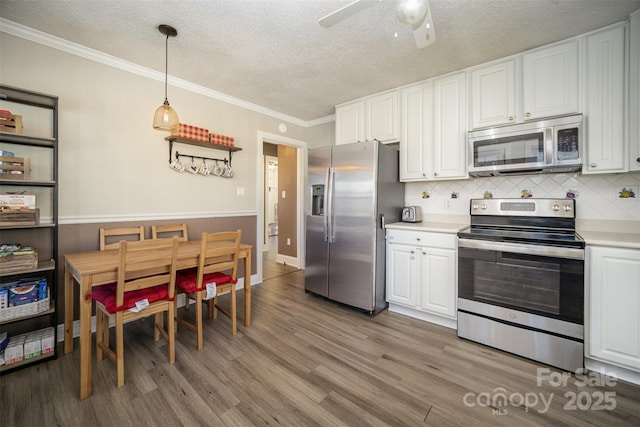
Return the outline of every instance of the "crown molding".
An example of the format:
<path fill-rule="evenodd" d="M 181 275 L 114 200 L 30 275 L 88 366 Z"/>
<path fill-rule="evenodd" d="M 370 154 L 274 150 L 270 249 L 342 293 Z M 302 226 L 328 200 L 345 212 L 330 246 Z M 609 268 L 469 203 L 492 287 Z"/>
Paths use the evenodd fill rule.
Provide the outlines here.
<path fill-rule="evenodd" d="M 40 31 L 0 17 L 0 32 L 11 35 L 43 45 L 102 64 L 158 81 L 164 82 L 165 74 L 87 47 Z M 331 115 L 308 121 L 297 118 L 208 88 L 169 75 L 167 80 L 170 85 L 180 88 L 214 99 L 261 114 L 307 128 L 335 121 L 335 116 Z"/>

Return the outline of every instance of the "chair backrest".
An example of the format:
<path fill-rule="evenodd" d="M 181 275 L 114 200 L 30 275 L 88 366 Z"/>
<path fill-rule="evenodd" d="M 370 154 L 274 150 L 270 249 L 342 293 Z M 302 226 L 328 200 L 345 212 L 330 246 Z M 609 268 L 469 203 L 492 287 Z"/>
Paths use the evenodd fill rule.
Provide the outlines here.
<path fill-rule="evenodd" d="M 120 240 L 129 240 L 133 241 L 140 240 L 144 240 L 144 229 L 143 225 L 138 227 L 129 227 L 113 228 L 109 229 L 101 228 L 99 233 L 100 241 L 100 250 L 115 249 L 119 248 L 119 244 Z M 106 241 L 114 239 L 107 239 L 110 237 L 117 237 L 117 240 L 109 243 Z M 128 238 L 124 238 L 126 235 Z"/>
<path fill-rule="evenodd" d="M 117 281 L 116 302 L 117 306 L 123 306 L 124 297 L 123 293 L 168 284 L 168 295 L 170 300 L 174 299 L 178 251 L 178 238 L 169 239 L 147 240 L 130 242 L 122 240 L 119 244 L 119 264 Z"/>
<path fill-rule="evenodd" d="M 188 237 L 187 224 L 173 224 L 169 225 L 152 225 L 152 239 L 165 238 L 170 238 L 177 234 L 180 241 L 187 241 Z"/>
<path fill-rule="evenodd" d="M 242 231 L 239 229 L 234 232 L 230 232 L 202 233 L 201 240 L 201 249 L 199 258 L 198 275 L 198 288 L 202 288 L 203 275 L 218 272 L 223 272 L 231 270 L 231 275 L 234 280 L 237 279 L 238 261 L 238 255 L 241 241 Z"/>

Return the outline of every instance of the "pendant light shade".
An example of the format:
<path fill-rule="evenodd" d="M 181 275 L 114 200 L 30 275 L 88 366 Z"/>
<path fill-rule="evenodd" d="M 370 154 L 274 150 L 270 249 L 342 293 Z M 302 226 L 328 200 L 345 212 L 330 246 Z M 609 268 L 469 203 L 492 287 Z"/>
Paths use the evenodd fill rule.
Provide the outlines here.
<path fill-rule="evenodd" d="M 153 121 L 153 128 L 159 130 L 170 131 L 174 128 L 178 127 L 179 121 L 177 113 L 170 105 L 167 96 L 168 64 L 168 38 L 177 36 L 177 30 L 171 26 L 162 24 L 164 25 L 159 25 L 158 29 L 162 34 L 166 36 L 165 57 L 165 96 L 164 103 L 156 109 Z"/>

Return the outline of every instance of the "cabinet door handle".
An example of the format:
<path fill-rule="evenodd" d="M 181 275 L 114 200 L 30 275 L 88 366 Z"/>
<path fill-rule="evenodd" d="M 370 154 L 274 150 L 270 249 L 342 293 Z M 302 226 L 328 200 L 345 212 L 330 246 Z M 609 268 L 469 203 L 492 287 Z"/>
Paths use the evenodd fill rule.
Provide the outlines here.
<path fill-rule="evenodd" d="M 418 242 L 419 241 L 422 239 L 419 237 L 416 238 Z"/>
<path fill-rule="evenodd" d="M 514 117 L 513 116 L 509 116 L 508 119 L 509 121 L 513 121 L 514 119 Z"/>
<path fill-rule="evenodd" d="M 527 117 L 530 117 L 531 115 L 532 114 L 528 112 L 524 115 Z"/>
<path fill-rule="evenodd" d="M 640 163 L 640 158 L 639 156 L 636 160 L 636 162 Z"/>
<path fill-rule="evenodd" d="M 428 175 L 425 173 L 423 173 L 422 176 L 425 177 Z"/>
<path fill-rule="evenodd" d="M 438 173 L 436 172 L 434 172 L 434 176 L 438 176 Z"/>
<path fill-rule="evenodd" d="M 411 254 L 415 254 L 415 251 L 413 250 L 410 251 Z"/>
<path fill-rule="evenodd" d="M 596 163 L 592 163 L 591 162 L 590 167 L 596 168 L 597 166 L 597 164 Z"/>

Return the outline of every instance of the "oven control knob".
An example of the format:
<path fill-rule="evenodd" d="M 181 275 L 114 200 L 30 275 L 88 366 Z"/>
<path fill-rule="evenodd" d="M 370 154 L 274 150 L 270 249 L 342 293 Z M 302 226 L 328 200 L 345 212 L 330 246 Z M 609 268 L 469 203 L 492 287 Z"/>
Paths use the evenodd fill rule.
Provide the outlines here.
<path fill-rule="evenodd" d="M 486 210 L 487 209 L 487 205 L 483 203 L 482 203 L 480 207 L 482 210 Z"/>
<path fill-rule="evenodd" d="M 558 204 L 554 204 L 552 207 L 553 211 L 557 212 L 558 210 L 559 212 L 560 206 Z"/>
<path fill-rule="evenodd" d="M 475 210 L 477 210 L 479 206 L 477 203 L 473 203 L 472 205 L 472 209 Z"/>
<path fill-rule="evenodd" d="M 566 212 L 570 212 L 572 209 L 571 205 L 567 204 L 568 205 L 564 205 L 564 211 Z"/>

